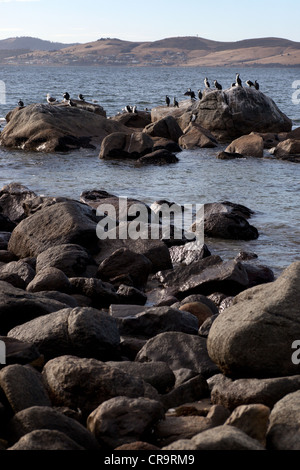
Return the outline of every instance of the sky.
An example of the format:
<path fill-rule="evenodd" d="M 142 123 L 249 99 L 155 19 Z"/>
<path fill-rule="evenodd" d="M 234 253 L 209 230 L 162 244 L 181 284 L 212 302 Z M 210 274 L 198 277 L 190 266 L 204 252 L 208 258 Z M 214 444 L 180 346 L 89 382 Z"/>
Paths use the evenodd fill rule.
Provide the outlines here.
<path fill-rule="evenodd" d="M 12 37 L 30 36 L 55 42 L 72 43 L 84 43 L 94 41 L 103 37 L 117 38 L 132 41 L 153 41 L 170 37 L 187 36 L 196 36 L 219 41 L 236 41 L 249 38 L 278 37 L 300 42 L 300 30 L 299 26 L 300 10 L 300 0 L 224 0 L 153 0 L 149 1 L 139 0 L 0 0 L 0 40 Z"/>

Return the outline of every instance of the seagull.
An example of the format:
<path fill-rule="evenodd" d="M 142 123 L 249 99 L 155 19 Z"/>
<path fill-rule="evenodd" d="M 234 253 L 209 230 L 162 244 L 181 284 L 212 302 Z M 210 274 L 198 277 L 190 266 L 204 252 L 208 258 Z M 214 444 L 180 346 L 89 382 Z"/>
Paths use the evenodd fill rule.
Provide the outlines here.
<path fill-rule="evenodd" d="M 255 87 L 254 83 L 250 80 L 247 80 L 246 83 L 250 88 L 253 87 Z"/>
<path fill-rule="evenodd" d="M 240 74 L 237 73 L 236 76 L 236 86 L 242 86 L 242 82 L 240 78 Z"/>
<path fill-rule="evenodd" d="M 255 84 L 254 85 L 256 90 L 259 90 L 259 84 L 255 79 Z"/>
<path fill-rule="evenodd" d="M 165 101 L 167 106 L 169 107 L 170 103 L 170 99 L 169 96 L 166 95 Z"/>
<path fill-rule="evenodd" d="M 222 85 L 217 82 L 219 81 L 215 80 L 214 83 L 216 89 L 221 90 L 222 90 Z"/>
<path fill-rule="evenodd" d="M 175 97 L 174 98 L 174 102 L 173 100 L 174 106 L 175 107 L 179 108 L 179 104 Z"/>
<path fill-rule="evenodd" d="M 201 100 L 203 96 L 202 92 L 199 88 L 198 92 L 198 96 L 199 100 Z"/>
<path fill-rule="evenodd" d="M 204 83 L 206 88 L 210 88 L 210 84 L 207 77 L 206 79 L 205 77 Z"/>
<path fill-rule="evenodd" d="M 20 107 L 24 107 L 24 103 L 21 99 L 18 103 L 19 108 Z"/>
<path fill-rule="evenodd" d="M 47 101 L 49 104 L 53 104 L 56 103 L 57 99 L 56 101 L 56 98 L 51 97 L 51 96 L 48 92 L 47 97 Z"/>

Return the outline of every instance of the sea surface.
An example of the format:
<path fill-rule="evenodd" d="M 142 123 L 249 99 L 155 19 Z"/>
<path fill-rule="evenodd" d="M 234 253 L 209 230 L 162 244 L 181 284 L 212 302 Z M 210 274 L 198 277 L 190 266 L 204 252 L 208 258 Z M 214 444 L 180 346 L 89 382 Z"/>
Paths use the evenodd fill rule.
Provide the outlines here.
<path fill-rule="evenodd" d="M 19 182 L 40 194 L 52 196 L 65 196 L 79 199 L 82 190 L 101 189 L 119 196 L 135 197 L 150 204 L 162 198 L 180 204 L 198 204 L 227 201 L 245 205 L 256 212 L 250 221 L 260 232 L 258 240 L 247 242 L 242 241 L 206 240 L 208 246 L 213 254 L 219 254 L 224 260 L 234 258 L 241 250 L 255 252 L 258 256 L 258 263 L 269 266 L 277 275 L 293 262 L 300 259 L 300 164 L 277 161 L 266 152 L 263 159 L 248 158 L 229 161 L 217 160 L 216 155 L 225 146 L 215 149 L 202 149 L 178 153 L 179 163 L 174 165 L 137 168 L 129 162 L 99 160 L 99 149 L 74 151 L 67 154 L 48 154 L 0 149 L 0 188 L 11 182 Z M 36 102 L 46 102 L 47 92 L 61 100 L 65 91 L 75 98 L 81 92 L 87 101 L 99 103 L 106 111 L 108 117 L 121 112 L 125 105 L 136 105 L 139 110 L 148 109 L 164 104 L 165 94 L 180 101 L 185 99 L 184 93 L 189 87 L 195 91 L 204 87 L 203 80 L 207 76 L 212 83 L 216 78 L 226 90 L 235 80 L 236 71 L 240 73 L 242 80 L 258 80 L 261 91 L 273 99 L 282 111 L 293 120 L 293 128 L 300 127 L 300 94 L 296 91 L 300 84 L 300 68 L 242 68 L 238 70 L 227 68 L 149 68 L 99 67 L 11 67 L 0 68 L 0 80 L 5 83 L 6 100 L 0 100 L 0 120 L 22 99 L 26 105 Z"/>

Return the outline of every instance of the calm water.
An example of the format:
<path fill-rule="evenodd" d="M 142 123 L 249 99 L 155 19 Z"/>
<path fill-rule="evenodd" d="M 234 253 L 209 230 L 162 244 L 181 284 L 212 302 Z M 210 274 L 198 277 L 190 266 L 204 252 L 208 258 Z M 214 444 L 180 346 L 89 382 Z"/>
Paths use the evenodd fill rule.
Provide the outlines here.
<path fill-rule="evenodd" d="M 260 263 L 270 266 L 277 273 L 296 260 L 300 260 L 300 165 L 267 158 L 260 160 L 250 158 L 230 161 L 218 161 L 215 156 L 219 149 L 209 150 L 184 151 L 178 155 L 180 162 L 176 165 L 161 167 L 136 168 L 133 164 L 116 161 L 103 161 L 98 158 L 99 148 L 95 151 L 86 150 L 73 152 L 69 154 L 40 154 L 6 150 L 2 148 L 0 152 L 0 187 L 13 181 L 18 181 L 40 194 L 66 196 L 78 199 L 83 190 L 98 188 L 119 195 L 138 198 L 148 203 L 164 198 L 181 204 L 188 203 L 196 204 L 226 200 L 246 205 L 256 212 L 251 222 L 261 232 L 258 240 L 250 242 L 207 241 L 211 251 L 229 260 L 241 250 L 251 250 L 258 254 Z M 60 99 L 65 91 L 76 97 L 79 92 L 83 93 L 88 101 L 96 101 L 103 106 L 109 116 L 113 116 L 127 104 L 137 105 L 138 109 L 150 108 L 164 104 L 165 95 L 176 96 L 178 100 L 184 99 L 183 93 L 190 87 L 195 90 L 203 87 L 203 80 L 206 75 L 212 82 L 215 78 L 227 89 L 235 79 L 236 69 L 208 68 L 171 69 L 167 68 L 86 68 L 82 67 L 64 68 L 7 67 L 0 70 L 0 79 L 6 83 L 6 105 L 0 104 L 0 118 L 16 106 L 20 98 L 27 104 L 45 101 L 46 92 Z M 273 98 L 281 110 L 293 120 L 294 127 L 300 127 L 300 105 L 292 104 L 293 82 L 300 79 L 300 69 L 262 68 L 255 69 L 246 68 L 239 70 L 243 80 L 258 80 L 264 93 Z"/>

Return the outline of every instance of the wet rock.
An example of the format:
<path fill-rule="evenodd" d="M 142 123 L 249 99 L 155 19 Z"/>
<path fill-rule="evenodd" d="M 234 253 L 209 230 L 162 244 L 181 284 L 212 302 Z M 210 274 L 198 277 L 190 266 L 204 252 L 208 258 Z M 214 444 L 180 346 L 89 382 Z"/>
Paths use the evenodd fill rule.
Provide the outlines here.
<path fill-rule="evenodd" d="M 259 236 L 258 230 L 248 222 L 245 218 L 235 214 L 218 213 L 220 214 L 210 214 L 209 216 L 205 216 L 204 223 L 204 231 L 206 236 L 214 238 L 237 240 L 256 240 Z"/>
<path fill-rule="evenodd" d="M 181 246 L 174 246 L 170 248 L 170 254 L 173 265 L 180 264 L 189 265 L 194 262 L 207 257 L 211 255 L 211 253 L 206 244 L 200 244 L 196 242 L 191 242 L 185 244 Z"/>
<path fill-rule="evenodd" d="M 34 406 L 51 406 L 50 400 L 41 378 L 40 373 L 31 367 L 17 364 L 13 365 L 9 365 L 0 371 L 0 387 L 5 396 L 8 401 L 10 406 L 14 413 L 17 413 L 22 410 Z"/>
<path fill-rule="evenodd" d="M 104 138 L 102 142 L 99 157 L 101 159 L 115 158 L 118 159 L 131 159 L 135 160 L 147 154 L 152 152 L 153 145 L 153 141 L 150 136 L 142 132 L 135 132 L 131 134 L 118 132 L 119 133 L 113 133 Z"/>
<path fill-rule="evenodd" d="M 261 158 L 263 157 L 264 149 L 264 143 L 263 139 L 260 135 L 252 133 L 253 134 L 245 135 L 235 140 L 226 148 L 225 152 L 236 153 L 246 156 Z"/>
<path fill-rule="evenodd" d="M 245 158 L 244 155 L 234 152 L 222 151 L 217 154 L 216 158 L 222 160 L 229 160 Z"/>
<path fill-rule="evenodd" d="M 175 118 L 171 114 L 159 120 L 153 121 L 152 123 L 145 127 L 143 132 L 147 134 L 152 137 L 161 137 L 172 140 L 175 142 L 178 142 L 178 140 L 183 133 Z"/>
<path fill-rule="evenodd" d="M 197 372 L 206 378 L 215 374 L 219 371 L 215 364 L 211 361 L 207 353 L 206 340 L 198 336 L 179 332 L 166 332 L 157 335 L 147 341 L 138 353 L 135 360 L 139 362 L 159 361 L 166 362 L 173 371 L 184 368 Z"/>
<path fill-rule="evenodd" d="M 282 159 L 286 159 L 288 157 L 293 156 L 300 155 L 300 140 L 291 139 L 287 139 L 277 145 L 274 151 L 274 155 L 278 158 Z"/>
<path fill-rule="evenodd" d="M 78 307 L 73 309 L 71 308 L 64 309 L 35 319 L 20 326 L 17 326 L 8 332 L 8 337 L 14 338 L 22 341 L 34 344 L 43 355 L 48 359 L 67 354 L 85 357 L 92 357 L 105 360 L 115 358 L 119 356 L 118 349 L 120 342 L 120 337 L 115 320 L 105 313 L 95 309 Z"/>
<path fill-rule="evenodd" d="M 254 287 L 236 296 L 231 307 L 226 309 L 214 322 L 208 337 L 208 349 L 211 359 L 221 368 L 222 372 L 230 376 L 241 377 L 275 377 L 299 374 L 299 365 L 292 363 L 292 345 L 300 335 L 298 322 L 300 295 L 299 289 L 300 269 L 300 262 L 296 262 L 286 269 L 276 281 Z"/>
<path fill-rule="evenodd" d="M 107 446 L 113 449 L 118 446 L 139 440 L 150 438 L 154 427 L 158 422 L 164 418 L 164 409 L 160 402 L 144 398 L 131 398 L 118 396 L 103 403 L 90 414 L 87 420 L 87 427 L 99 442 L 103 442 Z"/>
<path fill-rule="evenodd" d="M 142 165 L 155 164 L 160 165 L 177 163 L 179 160 L 176 155 L 169 151 L 170 150 L 163 149 L 159 149 L 161 150 L 156 150 L 141 157 L 137 160 L 137 165 Z"/>
<path fill-rule="evenodd" d="M 214 136 L 207 130 L 200 126 L 191 122 L 190 124 L 184 131 L 183 135 L 179 138 L 178 143 L 182 148 L 190 150 L 198 148 L 213 148 L 217 147 L 218 143 Z"/>

